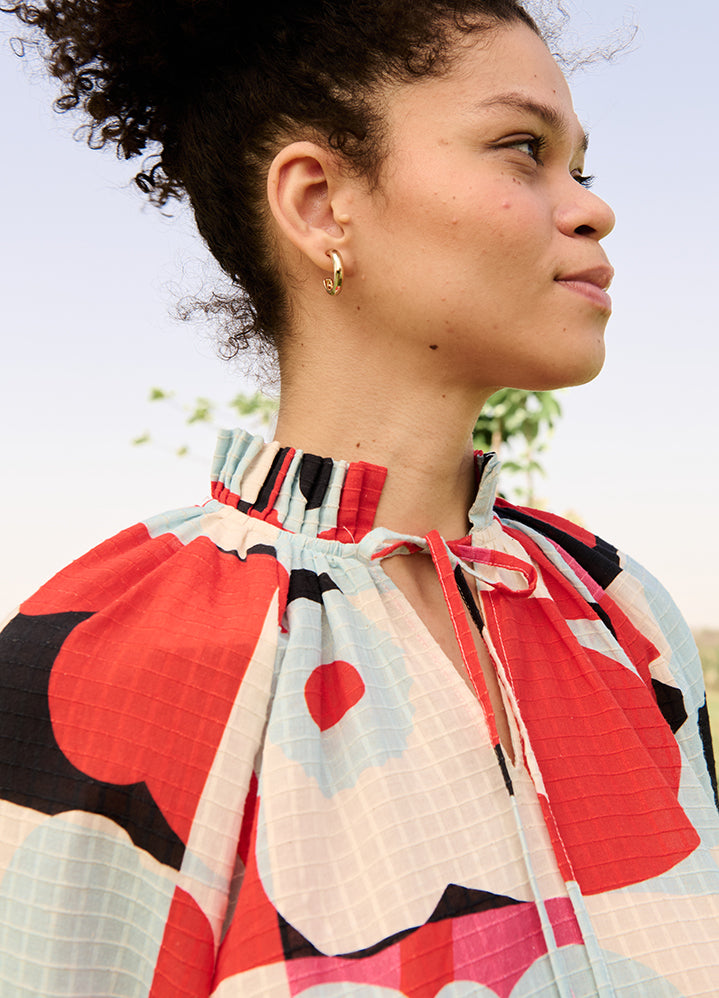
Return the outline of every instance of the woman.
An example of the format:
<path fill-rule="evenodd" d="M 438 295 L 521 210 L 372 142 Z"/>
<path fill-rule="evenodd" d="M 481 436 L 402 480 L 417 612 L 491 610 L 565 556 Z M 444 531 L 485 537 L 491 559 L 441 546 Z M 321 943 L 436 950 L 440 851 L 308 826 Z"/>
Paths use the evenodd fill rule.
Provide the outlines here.
<path fill-rule="evenodd" d="M 480 407 L 499 385 L 546 389 L 591 380 L 602 366 L 612 270 L 600 245 L 614 218 L 583 177 L 586 143 L 567 86 L 531 18 L 511 0 L 423 0 L 407 12 L 395 1 L 269 5 L 245 24 L 231 3 L 128 3 L 11 8 L 47 33 L 68 103 L 84 105 L 98 141 L 113 141 L 128 157 L 159 141 L 161 159 L 138 180 L 157 202 L 187 190 L 202 235 L 223 267 L 251 297 L 233 305 L 235 348 L 250 334 L 272 339 L 281 364 L 282 398 L 275 442 L 223 432 L 214 461 L 212 502 L 130 527 L 60 573 L 24 604 L 2 634 L 2 977 L 7 995 L 361 996 L 707 996 L 717 993 L 719 880 L 712 758 L 700 669 L 686 629 L 659 585 L 611 545 L 553 516 L 514 507 L 495 498 L 497 463 L 491 455 L 472 456 L 468 441 Z"/>

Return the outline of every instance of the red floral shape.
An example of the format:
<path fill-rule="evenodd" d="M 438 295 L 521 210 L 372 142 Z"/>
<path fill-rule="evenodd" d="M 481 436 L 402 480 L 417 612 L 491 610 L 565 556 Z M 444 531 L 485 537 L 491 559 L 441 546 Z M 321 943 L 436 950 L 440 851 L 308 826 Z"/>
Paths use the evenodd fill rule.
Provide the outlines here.
<path fill-rule="evenodd" d="M 246 834 L 246 864 L 235 912 L 217 953 L 214 976 L 211 993 L 220 987 L 221 982 L 259 967 L 267 967 L 282 963 L 286 958 L 284 951 L 278 911 L 267 896 L 258 871 L 256 855 L 257 825 L 260 802 L 257 796 L 248 812 L 249 798 L 243 823 Z M 290 962 L 304 964 L 304 959 Z"/>
<path fill-rule="evenodd" d="M 584 894 L 596 894 L 658 877 L 695 851 L 700 839 L 677 799 L 682 770 L 678 744 L 661 714 L 651 688 L 627 665 L 579 643 L 565 620 L 593 620 L 580 598 L 539 551 L 534 554 L 553 599 L 524 599 L 498 592 L 481 594 L 487 624 L 511 674 L 519 708 L 547 793 L 540 796 L 560 868 L 566 879 L 576 879 Z M 637 655 L 641 649 L 635 630 L 615 612 L 614 623 L 621 626 L 619 637 L 622 646 Z M 646 662 L 636 661 L 637 670 L 647 674 Z M 647 656 L 654 649 L 645 641 Z"/>
<path fill-rule="evenodd" d="M 210 992 L 214 965 L 214 940 L 211 927 L 205 915 L 191 896 L 178 887 L 175 892 L 167 919 L 161 947 L 156 964 L 149 998 L 190 998 Z"/>
<path fill-rule="evenodd" d="M 339 660 L 314 668 L 305 685 L 305 698 L 309 713 L 321 731 L 325 731 L 337 724 L 348 711 L 359 702 L 365 691 L 365 685 L 356 668 L 347 662 Z"/>
<path fill-rule="evenodd" d="M 123 785 L 143 781 L 174 831 L 187 843 L 193 818 L 239 688 L 256 647 L 273 596 L 279 588 L 279 613 L 283 612 L 288 575 L 271 553 L 249 552 L 245 560 L 219 550 L 208 538 L 198 538 L 141 577 L 102 609 L 72 631 L 54 663 L 49 684 L 49 705 L 54 734 L 62 751 L 74 766 L 98 781 Z"/>

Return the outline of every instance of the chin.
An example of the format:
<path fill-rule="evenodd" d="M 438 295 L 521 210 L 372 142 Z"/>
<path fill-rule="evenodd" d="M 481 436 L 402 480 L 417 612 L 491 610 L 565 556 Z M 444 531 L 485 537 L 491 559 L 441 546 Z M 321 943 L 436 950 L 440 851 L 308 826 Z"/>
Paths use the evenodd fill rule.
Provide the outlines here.
<path fill-rule="evenodd" d="M 566 387 L 576 386 L 586 384 L 595 379 L 601 372 L 603 368 L 606 356 L 603 337 L 600 344 L 594 356 L 590 358 L 586 358 L 586 362 L 573 373 L 571 380 L 566 382 Z"/>
<path fill-rule="evenodd" d="M 606 354 L 603 336 L 599 336 L 593 345 L 593 349 L 577 350 L 575 354 L 564 362 L 546 371 L 541 379 L 544 383 L 541 388 L 536 387 L 532 390 L 552 390 L 562 388 L 579 386 L 589 383 L 599 375 L 604 365 Z"/>
<path fill-rule="evenodd" d="M 603 368 L 605 356 L 603 349 L 600 355 L 591 358 L 576 356 L 571 364 L 555 365 L 540 371 L 529 372 L 526 377 L 520 377 L 512 379 L 512 383 L 504 386 L 529 391 L 549 391 L 583 385 L 589 383 L 597 377 Z"/>

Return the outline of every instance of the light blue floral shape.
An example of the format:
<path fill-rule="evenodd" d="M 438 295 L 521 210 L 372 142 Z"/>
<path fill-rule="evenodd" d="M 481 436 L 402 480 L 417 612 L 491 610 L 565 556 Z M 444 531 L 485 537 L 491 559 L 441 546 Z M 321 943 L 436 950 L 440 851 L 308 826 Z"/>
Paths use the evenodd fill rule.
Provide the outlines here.
<path fill-rule="evenodd" d="M 560 995 L 570 995 L 574 998 L 597 998 L 602 994 L 598 990 L 597 981 L 588 961 L 585 948 L 579 945 L 570 945 L 555 951 L 551 959 L 548 953 L 536 961 L 525 973 L 512 990 L 509 998 L 556 998 Z M 604 952 L 603 956 L 608 966 L 614 991 L 614 998 L 682 998 L 681 993 L 665 980 L 659 979 L 654 972 L 641 964 L 612 953 Z M 555 971 L 563 976 L 564 990 L 559 990 Z M 441 998 L 456 998 L 451 992 Z"/>
<path fill-rule="evenodd" d="M 228 508 L 215 500 L 211 500 L 203 506 L 196 506 L 182 507 L 155 515 L 143 521 L 150 537 L 154 539 L 171 533 L 186 546 L 204 533 L 205 521 L 207 514 Z"/>
<path fill-rule="evenodd" d="M 0 884 L 0 997 L 9 998 L 145 998 L 149 994 L 175 885 L 141 863 L 141 854 L 119 828 L 114 835 L 110 821 L 107 831 L 84 827 L 57 815 L 34 829 L 15 852 Z"/>
<path fill-rule="evenodd" d="M 405 752 L 413 725 L 414 706 L 408 701 L 412 681 L 407 672 L 403 650 L 361 613 L 339 589 L 329 589 L 322 594 L 323 603 L 303 598 L 291 601 L 287 613 L 288 634 L 278 649 L 276 689 L 267 731 L 267 740 L 280 748 L 285 756 L 301 765 L 307 777 L 315 781 L 325 797 L 329 798 L 341 791 L 355 786 L 363 772 L 372 767 L 380 767 Z M 316 668 L 337 661 L 346 662 L 356 669 L 364 685 L 364 695 L 334 725 L 322 732 L 311 715 L 305 697 L 306 682 Z"/>

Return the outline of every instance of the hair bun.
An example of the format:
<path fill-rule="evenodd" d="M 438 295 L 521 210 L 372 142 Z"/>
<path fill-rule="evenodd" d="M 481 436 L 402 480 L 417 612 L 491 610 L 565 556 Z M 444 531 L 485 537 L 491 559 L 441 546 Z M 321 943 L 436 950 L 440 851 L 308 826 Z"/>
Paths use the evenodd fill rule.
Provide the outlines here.
<path fill-rule="evenodd" d="M 242 4 L 234 0 L 49 0 L 44 4 L 19 3 L 5 10 L 46 35 L 50 47 L 47 57 L 51 72 L 67 88 L 56 104 L 61 111 L 81 107 L 89 113 L 93 146 L 115 140 L 125 157 L 139 153 L 150 139 L 161 141 L 189 95 L 200 93 L 205 82 L 230 67 L 271 57 L 277 43 L 286 40 L 288 31 L 305 31 L 327 9 L 322 0 L 264 0 L 259 4 Z M 116 127 L 118 120 L 134 122 L 134 129 Z M 115 128 L 101 123 L 114 117 Z"/>

